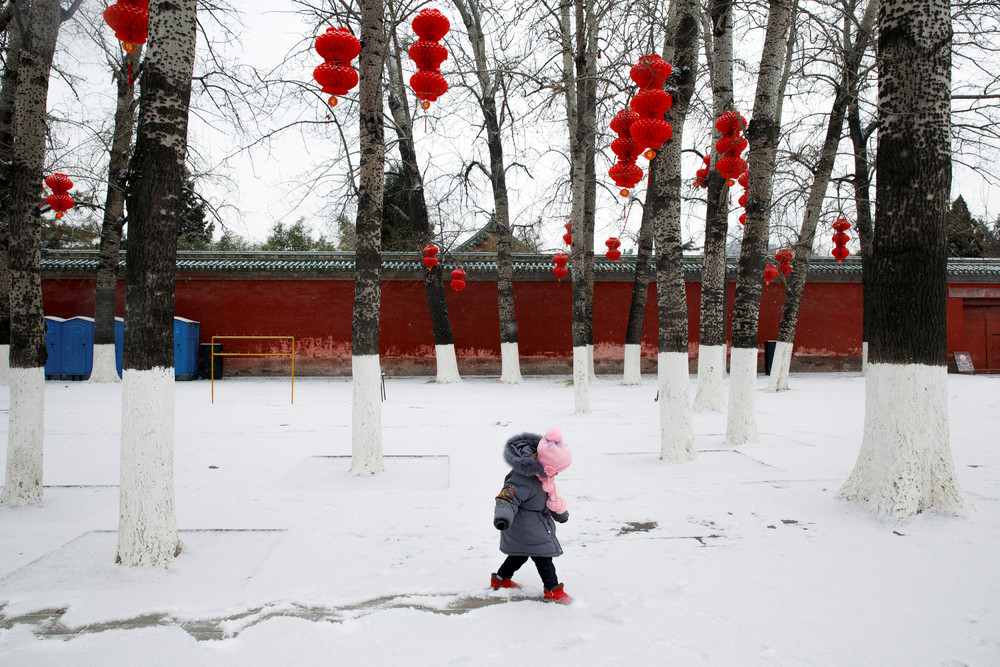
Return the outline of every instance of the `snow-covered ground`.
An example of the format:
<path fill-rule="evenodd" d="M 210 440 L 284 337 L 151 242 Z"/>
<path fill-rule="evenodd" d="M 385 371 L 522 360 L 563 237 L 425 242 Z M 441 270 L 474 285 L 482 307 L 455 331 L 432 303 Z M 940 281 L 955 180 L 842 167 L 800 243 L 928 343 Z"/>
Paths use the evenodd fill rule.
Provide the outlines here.
<path fill-rule="evenodd" d="M 351 378 L 299 378 L 291 405 L 288 378 L 228 379 L 216 383 L 213 406 L 208 381 L 176 383 L 176 517 L 185 549 L 168 571 L 115 566 L 122 386 L 47 381 L 45 412 L 45 502 L 39 507 L 0 507 L 0 665 L 482 665 L 498 664 L 648 665 L 997 665 L 1000 656 L 1000 376 L 949 376 L 951 447 L 969 510 L 961 516 L 927 513 L 906 524 L 881 524 L 862 507 L 837 498 L 861 447 L 865 380 L 857 374 L 792 374 L 790 392 L 766 393 L 767 377 L 757 378 L 756 412 L 761 444 L 735 448 L 724 444 L 726 414 L 695 414 L 698 460 L 684 464 L 661 463 L 655 375 L 632 387 L 605 375 L 590 390 L 593 414 L 573 416 L 573 390 L 566 377 L 528 377 L 522 385 L 500 384 L 496 378 L 466 378 L 459 384 L 436 384 L 425 378 L 387 378 L 382 417 L 386 472 L 371 478 L 350 477 Z M 491 514 L 504 474 L 501 446 L 515 432 L 560 427 L 574 452 L 574 465 L 559 477 L 572 517 L 558 532 L 566 552 L 555 564 L 574 605 L 543 603 L 538 576 L 529 562 L 515 577 L 525 588 L 513 593 L 488 590 L 489 575 L 502 562 Z M 5 456 L 7 419 L 1 419 L 0 456 Z"/>

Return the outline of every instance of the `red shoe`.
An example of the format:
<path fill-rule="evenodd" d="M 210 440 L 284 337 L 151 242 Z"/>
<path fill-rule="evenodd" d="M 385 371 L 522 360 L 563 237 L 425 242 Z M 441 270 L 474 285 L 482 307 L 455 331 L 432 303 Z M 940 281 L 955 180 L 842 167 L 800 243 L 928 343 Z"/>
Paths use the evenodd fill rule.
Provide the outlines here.
<path fill-rule="evenodd" d="M 564 604 L 569 604 L 573 602 L 573 598 L 566 593 L 565 593 L 563 584 L 560 583 L 551 590 L 547 589 L 544 590 L 544 597 L 546 601 L 552 601 Z"/>
<path fill-rule="evenodd" d="M 513 578 L 500 579 L 496 573 L 492 573 L 490 586 L 495 590 L 499 590 L 501 588 L 511 588 L 515 589 L 522 587 L 511 579 Z"/>

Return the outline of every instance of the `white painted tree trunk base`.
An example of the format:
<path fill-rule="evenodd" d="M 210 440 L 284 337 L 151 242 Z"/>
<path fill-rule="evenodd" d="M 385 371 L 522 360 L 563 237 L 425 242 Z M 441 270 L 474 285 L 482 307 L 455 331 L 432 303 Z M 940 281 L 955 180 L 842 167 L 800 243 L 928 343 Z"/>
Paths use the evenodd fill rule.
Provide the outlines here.
<path fill-rule="evenodd" d="M 723 380 L 725 376 L 726 358 L 726 345 L 717 346 L 700 346 L 698 354 L 698 371 L 695 397 L 692 406 L 693 412 L 726 412 L 726 399 L 723 387 Z"/>
<path fill-rule="evenodd" d="M 672 462 L 683 462 L 696 460 L 697 456 L 690 403 L 688 355 L 684 351 L 658 354 L 658 377 L 661 447 L 660 460 Z"/>
<path fill-rule="evenodd" d="M 44 368 L 16 368 L 9 368 L 8 379 L 10 387 L 9 418 L 5 483 L 0 496 L 0 504 L 17 505 L 42 503 L 43 497 L 43 454 L 44 426 Z"/>
<path fill-rule="evenodd" d="M 758 348 L 733 348 L 730 352 L 730 383 L 727 422 L 726 442 L 735 445 L 755 444 L 759 442 L 759 437 L 755 419 L 755 401 Z"/>
<path fill-rule="evenodd" d="M 520 384 L 522 380 L 519 364 L 519 349 L 517 341 L 510 343 L 501 343 L 501 360 L 502 364 L 500 382 L 508 384 Z"/>
<path fill-rule="evenodd" d="M 916 364 L 903 365 L 878 363 L 869 365 L 866 379 L 864 433 L 858 460 L 839 494 L 847 500 L 865 502 L 876 516 L 897 520 L 907 520 L 926 510 L 933 509 L 948 512 L 960 511 L 965 505 L 956 477 L 949 443 L 947 367 Z"/>
<path fill-rule="evenodd" d="M 102 344 L 94 346 L 93 359 L 93 366 L 89 381 L 97 383 L 112 383 L 121 382 L 117 370 L 115 348 L 115 344 Z"/>
<path fill-rule="evenodd" d="M 461 382 L 461 377 L 458 370 L 456 352 L 453 344 L 446 345 L 436 345 L 435 348 L 437 373 L 435 382 L 444 384 Z"/>
<path fill-rule="evenodd" d="M 597 376 L 595 371 L 594 358 L 594 350 L 593 345 L 589 344 L 587 345 L 588 373 L 588 379 L 591 384 L 597 382 Z"/>
<path fill-rule="evenodd" d="M 868 369 L 868 344 L 865 340 L 862 343 L 862 351 L 861 370 L 862 376 L 866 376 Z"/>
<path fill-rule="evenodd" d="M 790 365 L 793 349 L 793 344 L 781 341 L 777 341 L 771 366 L 771 372 L 769 377 L 768 390 L 770 392 L 784 391 L 789 389 L 788 381 L 789 379 Z"/>
<path fill-rule="evenodd" d="M 637 344 L 626 344 L 624 352 L 623 385 L 641 385 L 642 381 L 641 372 L 641 345 Z"/>
<path fill-rule="evenodd" d="M 573 347 L 573 373 L 574 395 L 574 414 L 591 414 L 589 391 L 589 376 L 587 346 Z"/>
<path fill-rule="evenodd" d="M 9 345 L 0 345 L 0 384 L 4 385 L 9 384 Z"/>
<path fill-rule="evenodd" d="M 353 410 L 352 429 L 352 458 L 350 473 L 356 475 L 376 474 L 384 471 L 381 424 L 381 380 L 380 357 L 376 355 L 368 355 L 352 356 L 352 374 L 353 378 L 352 391 Z"/>
<path fill-rule="evenodd" d="M 174 369 L 158 367 L 150 370 L 123 369 L 122 401 L 120 491 L 120 512 L 117 561 L 126 566 L 153 566 L 166 567 L 182 549 L 177 533 L 174 488 L 174 445 L 175 399 Z"/>

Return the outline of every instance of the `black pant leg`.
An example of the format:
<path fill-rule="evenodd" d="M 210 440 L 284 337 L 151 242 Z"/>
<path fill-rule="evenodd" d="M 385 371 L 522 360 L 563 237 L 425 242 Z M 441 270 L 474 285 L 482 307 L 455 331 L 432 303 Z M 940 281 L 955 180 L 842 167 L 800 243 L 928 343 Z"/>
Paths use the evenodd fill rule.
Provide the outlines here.
<path fill-rule="evenodd" d="M 554 589 L 559 583 L 552 557 L 531 557 L 535 565 L 542 580 L 544 587 L 549 590 Z"/>
<path fill-rule="evenodd" d="M 510 578 L 517 570 L 527 562 L 528 557 L 522 556 L 508 556 L 497 571 L 497 576 L 502 580 Z"/>

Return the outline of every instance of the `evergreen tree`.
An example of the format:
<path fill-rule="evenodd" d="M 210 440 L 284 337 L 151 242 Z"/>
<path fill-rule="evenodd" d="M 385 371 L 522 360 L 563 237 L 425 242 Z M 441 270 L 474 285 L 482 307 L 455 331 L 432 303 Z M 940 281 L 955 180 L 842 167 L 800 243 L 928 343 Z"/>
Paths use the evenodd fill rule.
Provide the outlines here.
<path fill-rule="evenodd" d="M 383 251 L 414 251 L 415 247 L 414 237 L 409 212 L 409 190 L 400 165 L 396 164 L 386 171 L 383 194 L 383 222 L 381 230 L 381 247 Z"/>
<path fill-rule="evenodd" d="M 948 257 L 995 257 L 1000 256 L 1000 227 L 996 221 L 992 229 L 982 220 L 973 217 L 963 197 L 959 196 L 952 204 L 948 213 Z"/>
<path fill-rule="evenodd" d="M 180 216 L 178 228 L 178 250 L 204 250 L 210 247 L 215 226 L 214 222 L 206 223 L 205 201 L 195 192 L 193 179 L 188 175 L 185 182 L 181 200 L 182 212 Z"/>

